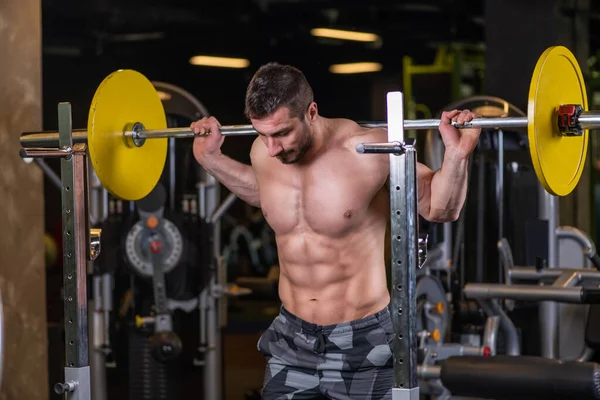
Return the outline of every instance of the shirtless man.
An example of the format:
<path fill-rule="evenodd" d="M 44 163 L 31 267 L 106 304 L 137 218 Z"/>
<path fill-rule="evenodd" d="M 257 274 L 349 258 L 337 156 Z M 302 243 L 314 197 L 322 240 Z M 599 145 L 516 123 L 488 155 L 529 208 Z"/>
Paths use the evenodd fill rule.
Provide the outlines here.
<path fill-rule="evenodd" d="M 256 345 L 267 361 L 262 395 L 264 399 L 390 399 L 394 380 L 390 346 L 393 332 L 388 306 L 390 302 L 384 258 L 386 225 L 389 217 L 389 155 L 361 155 L 356 152 L 356 144 L 363 142 L 388 142 L 386 129 L 367 129 L 350 120 L 326 118 L 319 115 L 311 87 L 301 72 L 293 67 L 271 63 L 259 68 L 247 88 L 245 113 L 259 134 L 250 151 L 251 166 L 233 160 L 220 152 L 224 137 L 220 134 L 218 121 L 213 116 L 194 122 L 191 127 L 198 136 L 194 142 L 194 154 L 198 162 L 226 187 L 250 205 L 261 208 L 266 221 L 275 232 L 280 266 L 279 294 L 282 302 L 281 311 Z M 457 218 L 465 200 L 467 188 L 467 161 L 478 140 L 480 129 L 457 130 L 450 123 L 471 121 L 476 115 L 468 111 L 443 112 L 439 129 L 446 147 L 443 166 L 435 172 L 418 163 L 418 207 L 420 215 L 431 221 L 451 221 Z"/>

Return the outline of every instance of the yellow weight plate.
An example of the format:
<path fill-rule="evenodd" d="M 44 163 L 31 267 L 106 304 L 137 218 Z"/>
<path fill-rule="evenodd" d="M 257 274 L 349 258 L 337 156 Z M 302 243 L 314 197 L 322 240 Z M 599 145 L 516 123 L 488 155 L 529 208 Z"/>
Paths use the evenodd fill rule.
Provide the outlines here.
<path fill-rule="evenodd" d="M 582 72 L 574 55 L 566 48 L 562 46 L 554 46 L 547 49 L 541 56 L 536 65 L 531 82 L 528 101 L 528 135 L 532 160 L 537 176 L 545 190 L 554 195 L 561 196 L 566 196 L 574 190 L 580 178 L 584 168 L 587 153 L 588 141 L 588 130 L 584 131 L 583 136 L 562 136 L 558 129 L 557 111 L 560 105 L 567 104 L 578 104 L 582 106 L 584 111 L 588 111 L 587 95 Z"/>
<path fill-rule="evenodd" d="M 144 75 L 132 70 L 118 70 L 106 77 L 96 90 L 89 113 L 88 124 L 88 143 L 91 161 L 96 174 L 103 185 L 113 196 L 125 200 L 138 200 L 150 193 L 161 177 L 167 156 L 167 138 L 149 139 L 140 147 L 129 146 L 124 139 L 124 130 L 139 121 L 147 129 L 163 129 L 167 127 L 166 117 L 162 103 L 153 85 Z"/>

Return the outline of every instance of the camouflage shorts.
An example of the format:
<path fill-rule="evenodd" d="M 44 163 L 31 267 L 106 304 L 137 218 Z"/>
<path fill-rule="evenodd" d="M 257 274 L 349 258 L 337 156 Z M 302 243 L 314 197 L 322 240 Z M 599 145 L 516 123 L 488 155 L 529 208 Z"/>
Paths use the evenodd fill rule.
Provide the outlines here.
<path fill-rule="evenodd" d="M 394 380 L 392 354 L 390 346 L 393 335 L 392 323 L 388 308 L 368 317 L 359 320 L 326 326 L 320 326 L 306 322 L 293 315 L 282 307 L 280 313 L 258 341 L 257 348 L 267 361 L 262 395 L 265 400 L 284 399 L 354 399 L 369 400 L 390 399 Z"/>

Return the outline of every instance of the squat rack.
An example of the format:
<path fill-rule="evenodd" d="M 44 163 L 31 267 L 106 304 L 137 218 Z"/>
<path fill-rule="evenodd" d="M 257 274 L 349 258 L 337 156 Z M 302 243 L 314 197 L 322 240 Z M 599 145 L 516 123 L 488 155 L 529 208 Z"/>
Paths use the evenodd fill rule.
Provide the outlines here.
<path fill-rule="evenodd" d="M 63 394 L 70 400 L 91 400 L 91 378 L 89 360 L 87 288 L 88 262 L 95 260 L 101 251 L 101 229 L 90 229 L 89 212 L 89 197 L 87 151 L 87 143 L 73 143 L 71 105 L 67 103 L 58 103 L 59 150 L 52 150 L 43 148 L 21 149 L 20 155 L 24 158 L 61 158 L 61 191 L 62 215 L 64 309 L 65 339 L 65 356 L 64 383 L 56 383 L 54 387 L 56 393 Z"/>
<path fill-rule="evenodd" d="M 357 145 L 357 152 L 366 154 L 383 153 L 390 154 L 390 208 L 391 230 L 391 300 L 390 309 L 394 334 L 392 348 L 395 384 L 392 390 L 392 400 L 419 400 L 419 391 L 417 375 L 418 358 L 417 360 L 416 294 L 416 271 L 426 259 L 426 237 L 419 238 L 417 199 L 418 192 L 416 168 L 417 157 L 414 138 L 404 138 L 404 113 L 402 92 L 388 92 L 387 97 L 387 115 L 388 143 L 362 143 Z"/>
<path fill-rule="evenodd" d="M 87 142 L 77 139 L 77 132 L 72 129 L 71 103 L 58 103 L 58 133 L 59 149 L 51 149 L 44 147 L 22 148 L 19 155 L 23 158 L 61 158 L 60 183 L 62 211 L 63 268 L 64 303 L 65 353 L 64 382 L 55 383 L 55 393 L 65 395 L 66 400 L 90 400 L 96 397 L 105 397 L 105 391 L 92 391 L 92 374 L 89 357 L 88 304 L 87 280 L 88 264 L 97 258 L 101 250 L 101 229 L 90 228 L 90 190 L 88 180 Z M 220 303 L 218 298 L 227 294 L 227 289 L 221 284 L 219 252 L 220 217 L 235 200 L 236 196 L 230 195 L 219 204 L 217 183 L 211 175 L 203 174 L 199 189 L 199 214 L 210 226 L 213 244 L 210 250 L 209 281 L 199 297 L 200 333 L 202 360 L 195 358 L 193 363 L 204 367 L 204 394 L 207 399 L 221 399 L 219 326 Z"/>

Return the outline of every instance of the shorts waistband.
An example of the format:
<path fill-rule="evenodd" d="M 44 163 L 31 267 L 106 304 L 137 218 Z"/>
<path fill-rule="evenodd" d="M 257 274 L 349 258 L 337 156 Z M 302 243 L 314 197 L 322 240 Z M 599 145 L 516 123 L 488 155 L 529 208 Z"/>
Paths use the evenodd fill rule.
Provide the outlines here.
<path fill-rule="evenodd" d="M 371 326 L 377 325 L 385 321 L 391 321 L 390 316 L 390 304 L 378 312 L 360 319 L 328 325 L 319 325 L 308 322 L 295 315 L 290 312 L 282 305 L 280 311 L 280 315 L 286 319 L 286 322 L 296 326 L 304 331 L 313 332 L 321 331 L 322 332 L 328 333 L 334 330 L 340 333 L 352 330 L 367 328 Z"/>

